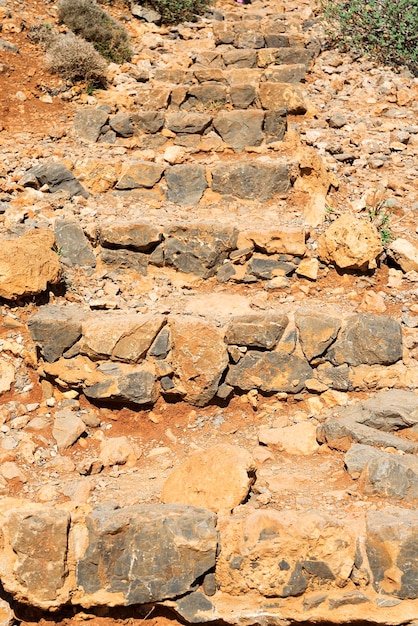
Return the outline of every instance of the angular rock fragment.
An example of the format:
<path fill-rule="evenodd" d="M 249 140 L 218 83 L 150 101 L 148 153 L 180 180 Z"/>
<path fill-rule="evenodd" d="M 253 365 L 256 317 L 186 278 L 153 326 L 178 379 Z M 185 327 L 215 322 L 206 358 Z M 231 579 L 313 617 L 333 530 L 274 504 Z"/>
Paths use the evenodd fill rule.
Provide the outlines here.
<path fill-rule="evenodd" d="M 58 249 L 63 263 L 72 267 L 80 266 L 87 267 L 95 267 L 96 263 L 96 259 L 92 249 L 88 242 L 83 230 L 78 223 L 72 220 L 64 219 L 58 219 L 55 223 L 54 228 L 54 232 Z"/>
<path fill-rule="evenodd" d="M 83 187 L 75 177 L 73 173 L 62 164 L 54 162 L 49 162 L 32 167 L 18 183 L 24 186 L 39 188 L 47 185 L 49 192 L 54 193 L 58 191 L 66 191 L 71 197 L 78 195 L 87 198 L 90 194 Z"/>
<path fill-rule="evenodd" d="M 341 319 L 320 313 L 311 313 L 298 310 L 295 314 L 295 322 L 298 329 L 301 345 L 304 353 L 308 361 L 325 353 L 327 349 L 335 340 L 341 325 Z"/>
<path fill-rule="evenodd" d="M 171 201 L 183 205 L 193 205 L 198 203 L 208 186 L 206 175 L 206 170 L 205 166 L 198 164 L 180 164 L 167 168 L 165 175 L 167 186 L 167 198 Z"/>
<path fill-rule="evenodd" d="M 235 317 L 229 324 L 225 334 L 225 340 L 227 344 L 234 344 L 244 346 L 262 348 L 270 350 L 275 347 L 283 334 L 288 324 L 288 318 L 284 315 L 260 315 L 248 315 Z"/>
<path fill-rule="evenodd" d="M 115 247 L 132 248 L 138 251 L 147 252 L 160 242 L 163 236 L 162 231 L 159 227 L 147 222 L 131 222 L 114 220 L 110 223 L 100 225 L 98 229 L 98 234 L 101 245 L 107 247 Z"/>
<path fill-rule="evenodd" d="M 214 128 L 220 135 L 225 143 L 232 147 L 236 152 L 240 152 L 244 150 L 246 146 L 257 146 L 261 144 L 264 138 L 262 130 L 264 119 L 264 112 L 253 110 L 247 111 L 225 111 L 221 112 L 214 118 L 213 123 Z"/>
<path fill-rule="evenodd" d="M 164 503 L 178 503 L 207 508 L 216 513 L 222 509 L 231 510 L 246 499 L 254 479 L 255 466 L 251 454 L 238 446 L 226 444 L 220 444 L 209 449 L 193 453 L 189 458 L 173 471 L 163 486 L 161 498 Z"/>
<path fill-rule="evenodd" d="M 285 193 L 288 189 L 290 183 L 289 176 L 289 171 L 287 166 L 273 163 L 266 163 L 248 162 L 244 161 L 230 164 L 223 163 L 212 167 L 212 187 L 213 191 L 226 195 L 230 195 L 243 199 L 263 201 L 268 200 L 278 193 Z"/>
<path fill-rule="evenodd" d="M 318 240 L 318 254 L 321 260 L 327 263 L 333 263 L 341 269 L 354 269 L 365 271 L 376 267 L 376 260 L 383 250 L 380 236 L 375 226 L 369 222 L 354 216 L 346 214 L 336 219 Z"/>
<path fill-rule="evenodd" d="M 184 595 L 194 589 L 195 581 L 215 565 L 217 547 L 216 516 L 209 511 L 194 507 L 178 505 L 147 505 L 128 507 L 120 510 L 107 506 L 98 507 L 87 517 L 88 541 L 84 554 L 78 562 L 77 573 L 78 592 L 76 600 L 84 607 L 97 606 L 125 606 L 155 602 Z"/>

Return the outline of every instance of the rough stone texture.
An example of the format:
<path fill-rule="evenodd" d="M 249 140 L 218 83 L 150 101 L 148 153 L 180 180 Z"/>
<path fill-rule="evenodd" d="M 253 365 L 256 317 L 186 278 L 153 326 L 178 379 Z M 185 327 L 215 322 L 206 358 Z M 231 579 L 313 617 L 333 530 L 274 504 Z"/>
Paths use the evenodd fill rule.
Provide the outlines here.
<path fill-rule="evenodd" d="M 378 392 L 368 399 L 347 407 L 342 410 L 342 416 L 353 418 L 357 421 L 366 425 L 383 431 L 390 432 L 414 426 L 418 423 L 418 396 L 415 392 L 399 389 L 391 389 Z"/>
<path fill-rule="evenodd" d="M 247 68 L 251 68 L 256 67 L 257 63 L 257 51 L 250 49 L 245 50 L 241 49 L 234 49 L 223 53 L 223 59 L 226 66 L 233 65 L 234 67 Z"/>
<path fill-rule="evenodd" d="M 342 269 L 353 269 L 365 271 L 376 267 L 376 260 L 383 250 L 380 236 L 376 228 L 372 223 L 349 214 L 344 214 L 334 221 L 318 240 L 318 254 L 321 260 L 327 263 L 332 263 Z"/>
<path fill-rule="evenodd" d="M 234 229 L 221 229 L 209 224 L 200 224 L 195 226 L 173 226 L 166 232 L 165 255 L 165 264 L 187 273 L 192 273 L 207 279 L 216 273 L 217 269 L 228 255 L 236 246 L 238 232 Z"/>
<path fill-rule="evenodd" d="M 218 114 L 213 120 L 213 125 L 215 129 L 221 136 L 223 140 L 237 152 L 243 151 L 246 146 L 257 146 L 261 144 L 264 138 L 263 133 L 264 112 L 253 110 L 247 111 L 224 111 Z"/>
<path fill-rule="evenodd" d="M 298 83 L 304 79 L 306 74 L 306 65 L 298 63 L 296 64 L 284 64 L 279 67 L 274 67 L 266 69 L 265 73 L 265 77 L 267 82 L 287 83 Z"/>
<path fill-rule="evenodd" d="M 171 201 L 183 205 L 190 205 L 197 204 L 201 198 L 208 185 L 206 177 L 206 170 L 205 166 L 197 164 L 180 164 L 167 168 L 165 175 L 167 186 L 167 198 Z"/>
<path fill-rule="evenodd" d="M 55 242 L 53 232 L 46 230 L 27 231 L 21 238 L 1 239 L 0 254 L 0 297 L 10 300 L 15 300 L 21 297 L 41 293 L 47 289 L 48 284 L 57 284 L 61 277 L 61 267 L 58 256 L 52 249 Z"/>
<path fill-rule="evenodd" d="M 245 109 L 249 107 L 254 101 L 256 97 L 256 89 L 254 85 L 244 84 L 236 84 L 231 86 L 229 92 L 231 101 L 234 107 L 241 109 Z"/>
<path fill-rule="evenodd" d="M 116 271 L 121 270 L 127 270 L 138 273 L 143 276 L 147 276 L 147 270 L 150 259 L 149 255 L 131 250 L 118 249 L 114 250 L 110 249 L 102 249 L 98 257 L 101 262 L 105 265 L 111 266 L 112 269 Z"/>
<path fill-rule="evenodd" d="M 82 338 L 79 351 L 93 359 L 108 358 L 121 361 L 135 363 L 141 361 L 165 322 L 165 317 L 161 315 L 143 314 L 115 314 L 111 314 L 92 317 L 84 322 L 82 328 Z"/>
<path fill-rule="evenodd" d="M 4 359 L 0 358 L 0 394 L 1 394 L 10 390 L 12 385 L 15 381 L 15 369 L 12 363 L 10 363 Z"/>
<path fill-rule="evenodd" d="M 304 388 L 306 380 L 312 377 L 312 370 L 307 361 L 295 355 L 285 355 L 274 352 L 268 352 L 250 351 L 236 365 L 230 366 L 226 379 L 227 383 L 232 386 L 247 391 L 255 389 L 265 392 L 280 392 L 297 393 Z"/>
<path fill-rule="evenodd" d="M 212 121 L 212 116 L 200 113 L 170 113 L 166 115 L 166 127 L 170 130 L 176 133 L 186 133 L 188 134 L 201 133 L 209 126 Z"/>
<path fill-rule="evenodd" d="M 116 115 L 110 118 L 109 123 L 110 127 L 119 135 L 123 137 L 131 137 L 134 132 L 134 127 L 132 123 L 130 115 L 123 112 L 121 112 Z"/>
<path fill-rule="evenodd" d="M 269 255 L 277 253 L 282 254 L 286 254 L 300 256 L 304 256 L 306 252 L 305 233 L 304 229 L 300 228 L 293 228 L 289 227 L 279 230 L 275 230 L 255 232 L 251 231 L 246 233 L 246 237 L 254 244 L 257 249 Z"/>
<path fill-rule="evenodd" d="M 194 318 L 186 318 L 176 317 L 170 323 L 172 343 L 172 362 L 175 375 L 175 381 L 180 393 L 186 401 L 197 406 L 204 406 L 215 396 L 220 379 L 228 364 L 228 355 L 226 346 L 223 339 L 223 334 L 213 326 Z"/>
<path fill-rule="evenodd" d="M 65 450 L 72 446 L 85 431 L 86 427 L 85 423 L 76 415 L 72 411 L 63 409 L 56 414 L 55 416 L 52 434 L 57 444 L 59 450 Z"/>
<path fill-rule="evenodd" d="M 139 111 L 133 115 L 133 119 L 138 128 L 148 133 L 157 133 L 163 128 L 165 120 L 165 114 L 161 111 L 154 111 L 145 110 Z"/>
<path fill-rule="evenodd" d="M 299 336 L 303 352 L 308 361 L 325 353 L 327 349 L 335 340 L 341 325 L 341 320 L 335 317 L 324 315 L 322 312 L 312 313 L 299 310 L 295 314 L 295 322 L 299 332 Z"/>
<path fill-rule="evenodd" d="M 327 358 L 335 365 L 346 363 L 352 365 L 369 364 L 367 365 L 377 364 L 388 365 L 396 362 L 402 358 L 402 333 L 400 324 L 394 319 L 386 315 L 361 314 L 349 318 L 342 336 L 327 352 Z"/>
<path fill-rule="evenodd" d="M 113 221 L 112 223 L 100 225 L 98 231 L 99 239 L 102 246 L 116 246 L 132 248 L 139 251 L 144 252 L 149 251 L 153 246 L 158 244 L 162 239 L 162 231 L 159 227 L 147 222 L 139 222 Z"/>
<path fill-rule="evenodd" d="M 274 110 L 286 108 L 289 114 L 294 115 L 303 115 L 307 112 L 307 107 L 301 90 L 298 86 L 285 83 L 273 82 L 265 82 L 259 84 L 259 96 L 263 109 Z"/>
<path fill-rule="evenodd" d="M 139 406 L 145 406 L 154 404 L 158 397 L 158 389 L 156 383 L 155 369 L 149 363 L 142 366 L 137 366 L 127 371 L 122 371 L 127 368 L 120 369 L 116 367 L 114 372 L 108 372 L 108 375 L 102 380 L 91 385 L 86 384 L 84 388 L 84 392 L 87 397 L 93 400 L 103 400 L 125 404 Z"/>
<path fill-rule="evenodd" d="M 68 193 L 70 197 L 77 195 L 87 198 L 89 194 L 82 186 L 71 171 L 66 168 L 63 164 L 54 162 L 48 162 L 32 167 L 19 182 L 24 187 L 28 186 L 38 188 L 47 185 L 50 193 L 54 193 L 58 191 L 64 191 Z"/>
<path fill-rule="evenodd" d="M 127 167 L 122 172 L 122 174 L 116 185 L 116 188 L 122 190 L 140 188 L 152 188 L 161 178 L 165 169 L 164 165 L 154 163 L 146 161 L 139 161 L 132 163 L 128 163 Z"/>
<path fill-rule="evenodd" d="M 410 598 L 416 598 L 418 594 L 418 569 L 417 538 L 418 512 L 401 508 L 387 507 L 386 509 L 367 512 L 367 526 L 366 549 L 373 577 L 373 587 L 380 593 L 403 599 Z"/>
<path fill-rule="evenodd" d="M 95 256 L 91 247 L 88 242 L 83 230 L 78 223 L 72 220 L 64 219 L 60 219 L 55 222 L 54 231 L 57 246 L 63 263 L 72 267 L 76 266 L 95 267 L 96 263 Z"/>
<path fill-rule="evenodd" d="M 104 110 L 98 107 L 94 109 L 86 108 L 77 109 L 74 119 L 74 128 L 76 133 L 79 138 L 93 143 L 97 141 L 104 125 L 108 122 L 109 114 Z"/>
<path fill-rule="evenodd" d="M 314 453 L 318 450 L 319 446 L 316 439 L 316 425 L 305 421 L 288 427 L 280 428 L 262 428 L 259 433 L 259 442 L 273 449 L 287 452 L 288 454 L 301 455 L 309 455 Z"/>
<path fill-rule="evenodd" d="M 402 238 L 398 238 L 391 242 L 387 252 L 397 264 L 401 267 L 404 272 L 413 271 L 418 271 L 418 249 L 410 242 Z"/>
<path fill-rule="evenodd" d="M 255 466 L 251 454 L 244 449 L 237 446 L 226 444 L 220 444 L 207 450 L 199 451 L 191 455 L 186 461 L 176 468 L 166 481 L 162 490 L 161 498 L 164 503 L 175 503 L 186 504 L 210 509 L 216 513 L 224 509 L 231 510 L 246 499 L 254 479 Z"/>
<path fill-rule="evenodd" d="M 289 178 L 289 172 L 287 166 L 273 163 L 241 162 L 234 164 L 228 164 L 224 163 L 217 165 L 212 168 L 212 187 L 213 191 L 226 195 L 231 195 L 236 197 L 261 201 L 268 200 L 278 193 L 285 193 L 288 189 L 290 183 Z"/>
<path fill-rule="evenodd" d="M 404 501 L 418 499 L 418 459 L 412 455 L 399 455 L 377 450 L 369 446 L 358 444 L 353 444 L 345 456 L 345 462 L 350 475 L 357 478 L 361 471 L 360 482 L 362 491 L 366 494 L 378 494 L 382 496 L 398 498 Z"/>
<path fill-rule="evenodd" d="M 110 506 L 97 507 L 87 518 L 88 542 L 84 555 L 78 563 L 77 580 L 80 590 L 80 601 L 83 606 L 106 605 L 111 606 L 141 604 L 173 598 L 191 591 L 196 580 L 215 565 L 217 538 L 215 527 L 216 518 L 213 513 L 199 508 L 177 505 L 136 506 L 118 510 Z"/>
<path fill-rule="evenodd" d="M 284 137 L 285 133 L 287 129 L 287 109 L 277 109 L 279 110 L 269 111 L 265 112 L 264 127 L 265 139 L 267 144 L 273 142 L 277 141 L 281 141 Z"/>
<path fill-rule="evenodd" d="M 14 613 L 10 605 L 4 600 L 0 600 L 0 626 L 12 626 L 15 621 Z"/>
<path fill-rule="evenodd" d="M 218 561 L 216 571 L 217 580 L 221 590 L 232 595 L 240 595 L 256 591 L 266 597 L 281 597 L 300 596 L 313 582 L 316 587 L 343 586 L 347 584 L 354 562 L 356 544 L 355 537 L 349 529 L 316 512 L 282 511 L 265 510 L 252 512 L 244 519 L 238 514 L 230 518 L 220 518 L 218 523 L 222 548 Z"/>
<path fill-rule="evenodd" d="M 225 334 L 225 340 L 227 344 L 234 344 L 242 346 L 264 348 L 269 350 L 275 347 L 282 336 L 288 324 L 288 318 L 284 315 L 260 315 L 250 315 L 235 317 L 230 323 Z"/>
<path fill-rule="evenodd" d="M 59 606 L 69 600 L 69 594 L 65 587 L 67 572 L 67 562 L 68 536 L 70 516 L 67 511 L 50 509 L 36 510 L 15 509 L 5 514 L 3 526 L 4 541 L 0 563 L 0 573 L 3 586 L 16 600 L 31 603 L 35 606 L 47 609 Z"/>

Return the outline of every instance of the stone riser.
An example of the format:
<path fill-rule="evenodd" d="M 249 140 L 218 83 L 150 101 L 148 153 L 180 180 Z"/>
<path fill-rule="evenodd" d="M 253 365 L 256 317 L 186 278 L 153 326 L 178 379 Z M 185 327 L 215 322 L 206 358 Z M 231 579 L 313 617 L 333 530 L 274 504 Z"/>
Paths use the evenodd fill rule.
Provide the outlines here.
<path fill-rule="evenodd" d="M 394 508 L 335 519 L 322 512 L 259 510 L 248 514 L 216 515 L 205 509 L 181 505 L 134 506 L 118 509 L 109 504 L 93 510 L 89 507 L 47 508 L 23 500 L 6 504 L 1 514 L 3 537 L 0 553 L 0 581 L 13 600 L 49 610 L 71 604 L 87 608 L 97 606 L 123 606 L 162 603 L 173 608 L 189 622 L 201 623 L 220 619 L 233 624 L 267 623 L 279 626 L 284 620 L 345 622 L 365 619 L 385 624 L 409 623 L 417 615 L 418 579 L 416 548 L 417 512 Z M 398 576 L 395 582 L 389 573 L 395 571 Z"/>
<path fill-rule="evenodd" d="M 417 373 L 402 366 L 402 335 L 400 325 L 392 317 L 367 314 L 350 316 L 347 320 L 331 315 L 318 317 L 318 313 L 305 314 L 299 309 L 288 315 L 277 312 L 233 317 L 230 322 L 220 327 L 216 321 L 189 316 L 87 312 L 79 307 L 58 307 L 54 305 L 43 307 L 29 322 L 29 330 L 44 359 L 40 371 L 63 388 L 81 389 L 88 398 L 97 401 L 117 401 L 119 405 L 145 406 L 154 404 L 160 396 L 185 401 L 197 406 L 205 406 L 216 398 L 224 400 L 235 394 L 252 391 L 268 394 L 294 394 L 310 391 L 323 393 L 329 389 L 344 391 L 364 389 L 366 374 L 384 379 L 387 375 L 386 367 L 393 363 L 392 384 L 417 386 Z"/>

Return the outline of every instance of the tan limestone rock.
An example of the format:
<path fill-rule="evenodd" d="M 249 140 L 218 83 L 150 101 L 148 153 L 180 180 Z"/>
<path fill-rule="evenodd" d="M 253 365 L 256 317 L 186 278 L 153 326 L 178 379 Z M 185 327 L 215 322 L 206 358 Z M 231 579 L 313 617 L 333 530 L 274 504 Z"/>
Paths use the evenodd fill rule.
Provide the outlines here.
<path fill-rule="evenodd" d="M 273 254 L 277 253 L 284 254 L 293 254 L 298 256 L 302 256 L 306 253 L 305 232 L 303 228 L 283 228 L 282 230 L 261 232 L 251 232 L 245 233 L 245 237 L 253 243 L 260 250 L 268 254 Z"/>
<path fill-rule="evenodd" d="M 239 515 L 218 517 L 218 526 L 220 533 L 222 549 L 217 561 L 216 576 L 220 591 L 236 596 L 242 596 L 255 590 L 265 597 L 279 597 L 299 596 L 309 587 L 310 581 L 315 581 L 316 589 L 326 589 L 343 587 L 347 584 L 353 567 L 356 548 L 356 539 L 355 530 L 316 511 L 305 512 L 302 516 L 300 511 L 272 510 L 257 510 L 246 517 Z"/>
<path fill-rule="evenodd" d="M 307 110 L 307 106 L 301 89 L 298 86 L 286 83 L 262 82 L 259 86 L 259 96 L 263 109 L 272 110 L 276 110 L 282 108 L 287 108 L 289 114 L 294 115 L 305 114 Z"/>
<path fill-rule="evenodd" d="M 132 466 L 136 463 L 137 456 L 133 447 L 126 436 L 119 437 L 116 437 L 104 440 L 101 444 L 99 458 L 104 467 L 127 464 Z"/>
<path fill-rule="evenodd" d="M 262 428 L 259 432 L 259 441 L 270 448 L 281 451 L 285 451 L 289 454 L 298 455 L 309 455 L 314 453 L 318 450 L 319 446 L 316 440 L 316 426 L 310 422 L 304 421 L 294 425 L 282 428 Z"/>
<path fill-rule="evenodd" d="M 78 356 L 71 359 L 60 358 L 59 360 L 53 363 L 47 363 L 43 364 L 43 372 L 53 377 L 57 383 L 66 388 L 73 386 L 78 387 L 81 385 L 91 386 L 105 380 L 106 376 L 98 370 L 98 364 L 83 356 Z"/>
<path fill-rule="evenodd" d="M 15 300 L 23 296 L 40 293 L 46 290 L 48 285 L 58 283 L 61 276 L 61 267 L 58 255 L 53 250 L 55 239 L 53 233 L 48 230 L 36 230 L 25 233 L 22 237 L 2 240 L 0 248 L 0 297 L 10 300 Z"/>
<path fill-rule="evenodd" d="M 319 262 L 317 258 L 314 257 L 309 259 L 303 259 L 296 269 L 296 273 L 297 275 L 311 280 L 316 281 L 318 277 L 319 267 Z"/>
<path fill-rule="evenodd" d="M 400 238 L 396 238 L 390 245 L 388 251 L 390 255 L 401 268 L 405 272 L 414 271 L 418 271 L 418 248 L 406 239 Z"/>
<path fill-rule="evenodd" d="M 376 259 L 383 250 L 380 236 L 374 225 L 367 221 L 348 214 L 345 214 L 335 220 L 318 240 L 318 255 L 324 262 L 331 263 L 342 269 L 355 269 L 365 271 L 376 267 Z"/>
<path fill-rule="evenodd" d="M 164 503 L 178 503 L 207 508 L 215 512 L 225 509 L 231 510 L 246 499 L 254 479 L 254 462 L 250 453 L 238 446 L 226 444 L 220 444 L 209 449 L 197 452 L 193 454 L 169 476 L 163 487 L 161 498 Z"/>
<path fill-rule="evenodd" d="M 227 349 L 222 333 L 212 325 L 190 317 L 175 317 L 171 323 L 171 336 L 173 348 L 172 353 L 172 361 L 175 374 L 174 382 L 178 381 L 186 401 L 197 406 L 204 406 L 215 396 L 220 379 L 229 361 Z"/>
<path fill-rule="evenodd" d="M 13 383 L 15 379 L 15 370 L 13 364 L 3 359 L 0 358 L 0 394 L 1 394 L 10 390 Z"/>

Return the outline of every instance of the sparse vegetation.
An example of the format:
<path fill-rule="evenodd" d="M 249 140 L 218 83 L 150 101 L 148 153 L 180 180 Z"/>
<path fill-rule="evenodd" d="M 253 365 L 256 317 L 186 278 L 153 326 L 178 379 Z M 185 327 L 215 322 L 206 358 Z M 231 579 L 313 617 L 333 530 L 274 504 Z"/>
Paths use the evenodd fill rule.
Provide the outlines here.
<path fill-rule="evenodd" d="M 83 81 L 96 85 L 104 85 L 106 82 L 106 74 L 107 66 L 106 62 L 90 43 L 72 34 L 65 34 L 53 39 L 51 44 L 47 49 L 46 59 L 49 70 L 60 75 L 68 80 L 72 82 Z"/>
<path fill-rule="evenodd" d="M 321 0 L 321 5 L 326 25 L 330 45 L 337 45 L 346 50 L 353 50 L 359 53 L 366 54 L 377 61 L 393 66 L 407 66 L 414 74 L 418 76 L 418 0 Z"/>
<path fill-rule="evenodd" d="M 73 33 L 91 43 L 97 51 L 107 60 L 117 63 L 122 63 L 130 60 L 132 53 L 129 44 L 128 34 L 124 26 L 115 20 L 93 0 L 61 0 L 58 4 L 58 17 L 60 22 L 64 24 L 73 31 Z"/>
<path fill-rule="evenodd" d="M 194 21 L 198 15 L 200 15 L 206 11 L 212 0 L 147 0 L 147 5 L 159 12 L 162 17 L 162 22 L 166 24 L 176 24 L 185 21 Z"/>
<path fill-rule="evenodd" d="M 392 216 L 392 212 L 388 211 L 387 206 L 385 201 L 381 201 L 374 207 L 368 207 L 368 212 L 370 220 L 377 229 L 380 234 L 383 246 L 389 244 L 393 237 L 390 227 L 390 223 Z"/>

